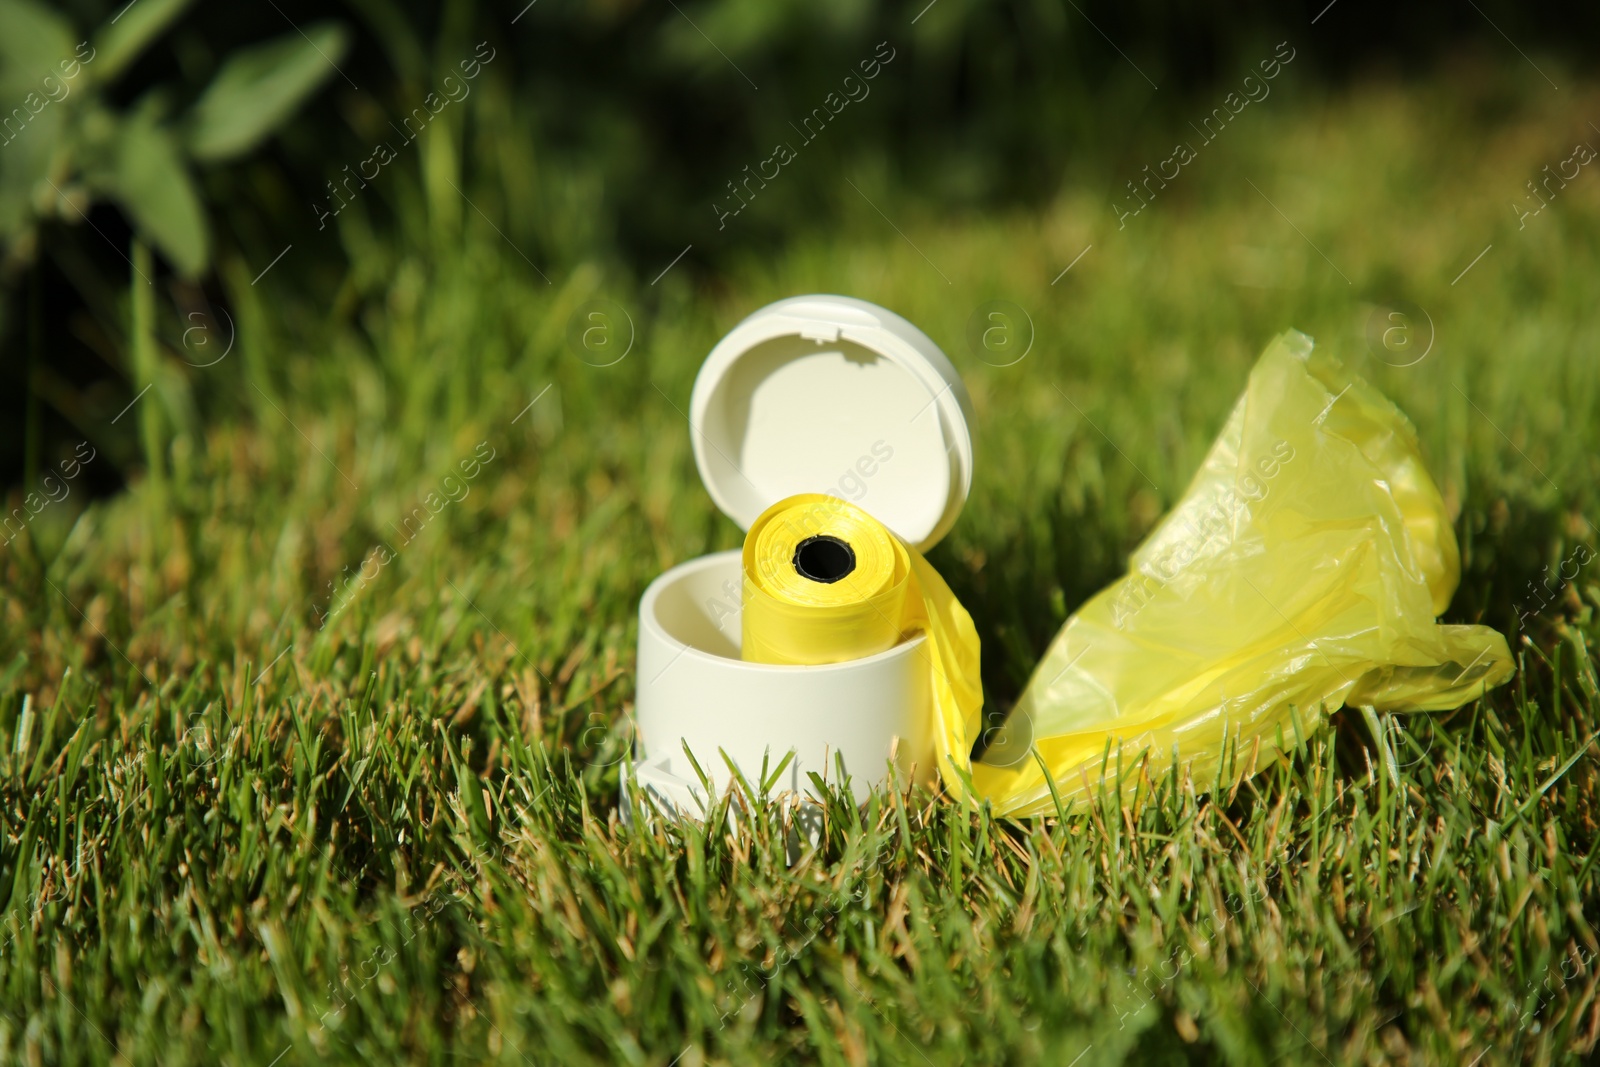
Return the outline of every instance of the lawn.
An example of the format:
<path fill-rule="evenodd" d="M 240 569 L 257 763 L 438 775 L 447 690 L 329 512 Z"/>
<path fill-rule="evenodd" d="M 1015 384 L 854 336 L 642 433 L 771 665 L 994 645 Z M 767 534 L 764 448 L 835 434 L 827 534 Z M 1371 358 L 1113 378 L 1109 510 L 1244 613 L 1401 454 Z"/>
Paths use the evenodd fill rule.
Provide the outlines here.
<path fill-rule="evenodd" d="M 1590 1056 L 1600 1035 L 1597 684 L 1600 445 L 1600 179 L 1586 167 L 1536 215 L 1527 183 L 1599 138 L 1600 89 L 1573 82 L 1555 93 L 1526 67 L 1462 68 L 1417 85 L 1365 81 L 1325 96 L 1285 89 L 1246 112 L 1122 229 L 1113 208 L 1125 182 L 1168 155 L 1182 128 L 1139 130 L 1099 183 L 1067 184 L 1045 205 L 977 216 L 937 209 L 888 168 L 784 179 L 835 183 L 841 220 L 719 274 L 597 260 L 544 277 L 490 222 L 512 193 L 473 176 L 479 149 L 394 167 L 400 222 L 376 227 L 355 211 L 252 287 L 259 264 L 222 263 L 238 338 L 214 365 L 173 345 L 132 414 L 157 460 L 116 499 L 52 503 L 0 555 L 0 1061 L 176 1064 L 337 1062 L 676 1063 L 1556 1063 Z M 697 366 L 723 331 L 767 301 L 811 291 L 846 292 L 900 311 L 940 342 L 965 376 L 976 409 L 977 479 L 962 519 L 931 557 L 978 623 L 990 710 L 1004 712 L 1069 610 L 1118 575 L 1128 552 L 1181 493 L 1266 341 L 1292 325 L 1355 364 L 1410 414 L 1458 526 L 1464 579 L 1447 618 L 1500 627 L 1519 660 L 1514 682 L 1455 713 L 1369 724 L 1349 711 L 1269 765 L 1204 782 L 1152 769 L 1138 795 L 1017 823 L 913 789 L 882 791 L 863 809 L 834 798 L 819 847 L 789 865 L 780 813 L 762 806 L 740 826 L 624 822 L 617 795 L 628 752 L 638 596 L 665 567 L 742 541 L 698 484 L 684 412 Z M 1027 358 L 1002 368 L 967 346 L 968 317 L 991 299 L 1024 308 L 1035 332 Z M 575 310 L 612 300 L 633 348 L 606 367 L 568 336 Z M 1408 355 L 1369 343 L 1407 301 Z M 342 264 L 316 300 L 292 284 L 298 271 Z M 438 186 L 459 173 L 475 210 Z"/>

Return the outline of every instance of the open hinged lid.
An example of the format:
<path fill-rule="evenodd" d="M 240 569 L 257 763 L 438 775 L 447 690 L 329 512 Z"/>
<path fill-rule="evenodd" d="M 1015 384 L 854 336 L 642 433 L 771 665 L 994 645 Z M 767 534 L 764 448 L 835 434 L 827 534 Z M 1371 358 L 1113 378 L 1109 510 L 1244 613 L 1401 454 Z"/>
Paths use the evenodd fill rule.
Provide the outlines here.
<path fill-rule="evenodd" d="M 969 397 L 953 365 L 928 336 L 901 316 L 865 301 L 835 294 L 787 298 L 752 313 L 715 346 L 698 374 L 690 403 L 691 438 L 701 478 L 719 508 L 745 530 L 770 504 L 802 492 L 830 493 L 859 505 L 911 545 L 926 551 L 951 528 L 968 497 L 973 465 Z"/>

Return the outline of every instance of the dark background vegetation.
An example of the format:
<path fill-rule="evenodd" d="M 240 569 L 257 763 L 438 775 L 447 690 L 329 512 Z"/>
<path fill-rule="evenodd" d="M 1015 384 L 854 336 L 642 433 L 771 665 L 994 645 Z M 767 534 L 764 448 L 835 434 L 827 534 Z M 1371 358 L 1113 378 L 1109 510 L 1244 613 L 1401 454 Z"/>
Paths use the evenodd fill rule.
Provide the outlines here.
<path fill-rule="evenodd" d="M 333 15 L 354 35 L 341 69 L 261 152 L 202 175 L 220 263 L 248 278 L 289 243 L 315 250 L 279 288 L 325 304 L 347 272 L 340 245 L 315 225 L 326 181 L 368 156 L 390 119 L 418 105 L 443 70 L 487 40 L 497 55 L 472 90 L 493 98 L 475 111 L 460 186 L 529 260 L 548 275 L 587 260 L 646 282 L 691 243 L 682 265 L 711 290 L 730 264 L 835 225 L 862 206 L 834 173 L 866 167 L 941 213 L 977 212 L 1045 200 L 1068 182 L 1103 186 L 1114 200 L 1125 175 L 1168 147 L 1158 132 L 1204 114 L 1283 39 L 1297 50 L 1291 78 L 1332 89 L 1355 78 L 1421 79 L 1518 48 L 1587 68 L 1600 35 L 1600 9 L 1591 4 L 1528 5 L 1488 1 L 1416 6 L 1318 0 L 1308 6 L 938 0 L 907 28 L 920 4 L 735 0 L 636 3 L 626 0 L 427 4 L 356 0 L 337 5 L 277 0 L 273 3 L 209 4 L 193 8 L 118 82 L 117 97 L 129 104 L 158 84 L 193 98 L 230 50 Z M 83 436 L 112 457 L 86 474 L 92 492 L 114 491 L 139 463 L 134 419 L 108 422 L 134 394 L 121 296 L 128 274 L 129 227 L 114 206 L 96 205 L 88 220 L 48 224 L 37 261 L 4 277 L 0 401 L 0 480 L 15 489 Z M 896 52 L 864 104 L 853 104 L 738 219 L 719 231 L 714 204 L 727 197 L 726 183 L 794 137 L 789 130 L 885 40 Z M 363 193 L 361 208 L 374 229 L 406 226 L 405 184 L 381 179 Z M 160 283 L 191 307 L 200 296 L 227 312 L 228 292 L 214 274 L 185 289 L 163 265 Z M 86 35 L 123 6 L 74 0 L 61 5 Z M 197 383 L 200 412 L 228 409 L 227 385 Z M 1505 107 L 1489 92 L 1473 104 L 1492 125 Z M 174 346 L 185 324 L 171 311 L 161 333 Z"/>

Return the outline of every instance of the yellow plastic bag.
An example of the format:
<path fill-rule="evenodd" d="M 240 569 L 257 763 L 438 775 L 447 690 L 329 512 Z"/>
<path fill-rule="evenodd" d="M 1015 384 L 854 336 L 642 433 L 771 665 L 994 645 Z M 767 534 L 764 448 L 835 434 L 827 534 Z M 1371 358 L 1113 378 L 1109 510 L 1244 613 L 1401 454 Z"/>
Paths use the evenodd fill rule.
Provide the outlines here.
<path fill-rule="evenodd" d="M 824 664 L 873 656 L 920 632 L 927 632 L 926 656 L 940 729 L 935 730 L 940 771 L 948 781 L 950 762 L 967 767 L 971 745 L 982 708 L 978 636 L 970 617 L 939 574 L 920 555 L 862 509 L 839 498 L 821 494 L 803 494 L 784 499 L 763 512 L 749 528 L 743 550 L 742 659 L 780 664 Z"/>
<path fill-rule="evenodd" d="M 1063 800 L 1099 786 L 1121 766 L 1135 778 L 1138 756 L 1148 751 L 1153 774 L 1176 760 L 1206 784 L 1227 747 L 1238 751 L 1240 768 L 1266 764 L 1283 738 L 1288 745 L 1345 703 L 1396 712 L 1455 708 L 1510 678 L 1514 666 L 1504 637 L 1486 626 L 1436 624 L 1459 582 L 1459 552 L 1441 497 L 1421 462 L 1414 430 L 1393 403 L 1293 330 L 1270 343 L 1250 375 L 1248 386 L 1181 501 L 1131 556 L 1128 574 L 1090 600 L 1068 620 L 1038 666 L 1009 719 L 971 770 L 975 790 L 1002 814 L 1036 815 L 1055 811 L 1041 759 Z"/>

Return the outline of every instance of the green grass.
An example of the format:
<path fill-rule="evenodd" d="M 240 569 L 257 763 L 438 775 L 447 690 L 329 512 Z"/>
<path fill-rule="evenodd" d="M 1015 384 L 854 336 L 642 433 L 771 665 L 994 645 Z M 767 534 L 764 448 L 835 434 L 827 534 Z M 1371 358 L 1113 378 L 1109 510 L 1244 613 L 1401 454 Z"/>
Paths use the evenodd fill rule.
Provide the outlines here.
<path fill-rule="evenodd" d="M 0 688 L 0 1061 L 163 1063 L 379 1062 L 680 1063 L 1554 1063 L 1591 1054 L 1600 1025 L 1596 843 L 1599 572 L 1586 568 L 1516 634 L 1529 582 L 1594 540 L 1600 472 L 1600 177 L 1586 172 L 1523 230 L 1505 204 L 1582 139 L 1600 94 L 1577 83 L 1553 94 L 1531 72 L 1511 67 L 1417 87 L 1365 86 L 1328 101 L 1287 91 L 1247 113 L 1120 233 L 1106 193 L 1168 153 L 1178 130 L 1141 131 L 1097 188 L 1069 187 L 1039 211 L 967 219 L 938 213 L 881 170 L 851 175 L 908 239 L 841 183 L 843 224 L 705 283 L 679 268 L 651 286 L 600 260 L 538 277 L 486 221 L 427 190 L 460 162 L 393 173 L 397 224 L 340 218 L 349 270 L 314 301 L 224 265 L 240 327 L 237 351 L 217 366 L 191 370 L 168 353 L 139 414 L 161 449 L 163 475 L 83 511 L 76 497 L 47 509 L 4 553 Z M 1016 824 L 918 792 L 882 792 L 862 811 L 835 799 L 817 852 L 787 866 L 778 814 L 764 809 L 736 836 L 722 823 L 624 827 L 616 801 L 632 701 L 636 600 L 666 566 L 741 540 L 699 487 L 682 412 L 698 362 L 727 327 L 769 299 L 815 290 L 846 292 L 898 309 L 940 341 L 964 372 L 977 409 L 978 479 L 963 519 L 931 557 L 979 623 L 990 706 L 1003 711 L 1069 609 L 1117 575 L 1126 552 L 1178 496 L 1268 338 L 1294 325 L 1358 364 L 1412 415 L 1456 521 L 1467 562 L 1451 616 L 1511 632 L 1521 671 L 1513 683 L 1456 713 L 1384 723 L 1380 738 L 1354 713 L 1246 781 L 1153 776 L 1137 800 Z M 1376 362 L 1362 340 L 1371 302 L 1398 299 L 1426 308 L 1438 335 L 1426 360 L 1404 369 Z M 597 296 L 629 308 L 639 339 L 626 360 L 605 369 L 583 363 L 564 340 L 571 310 Z M 1027 308 L 1038 339 L 1019 365 L 987 367 L 963 342 L 968 314 L 990 298 Z M 409 544 L 395 529 L 483 441 L 494 456 Z M 471 139 L 458 143 L 475 203 L 493 218 L 505 204 Z M 321 629 L 331 581 L 347 605 Z M 331 243 L 297 268 L 333 262 Z"/>

